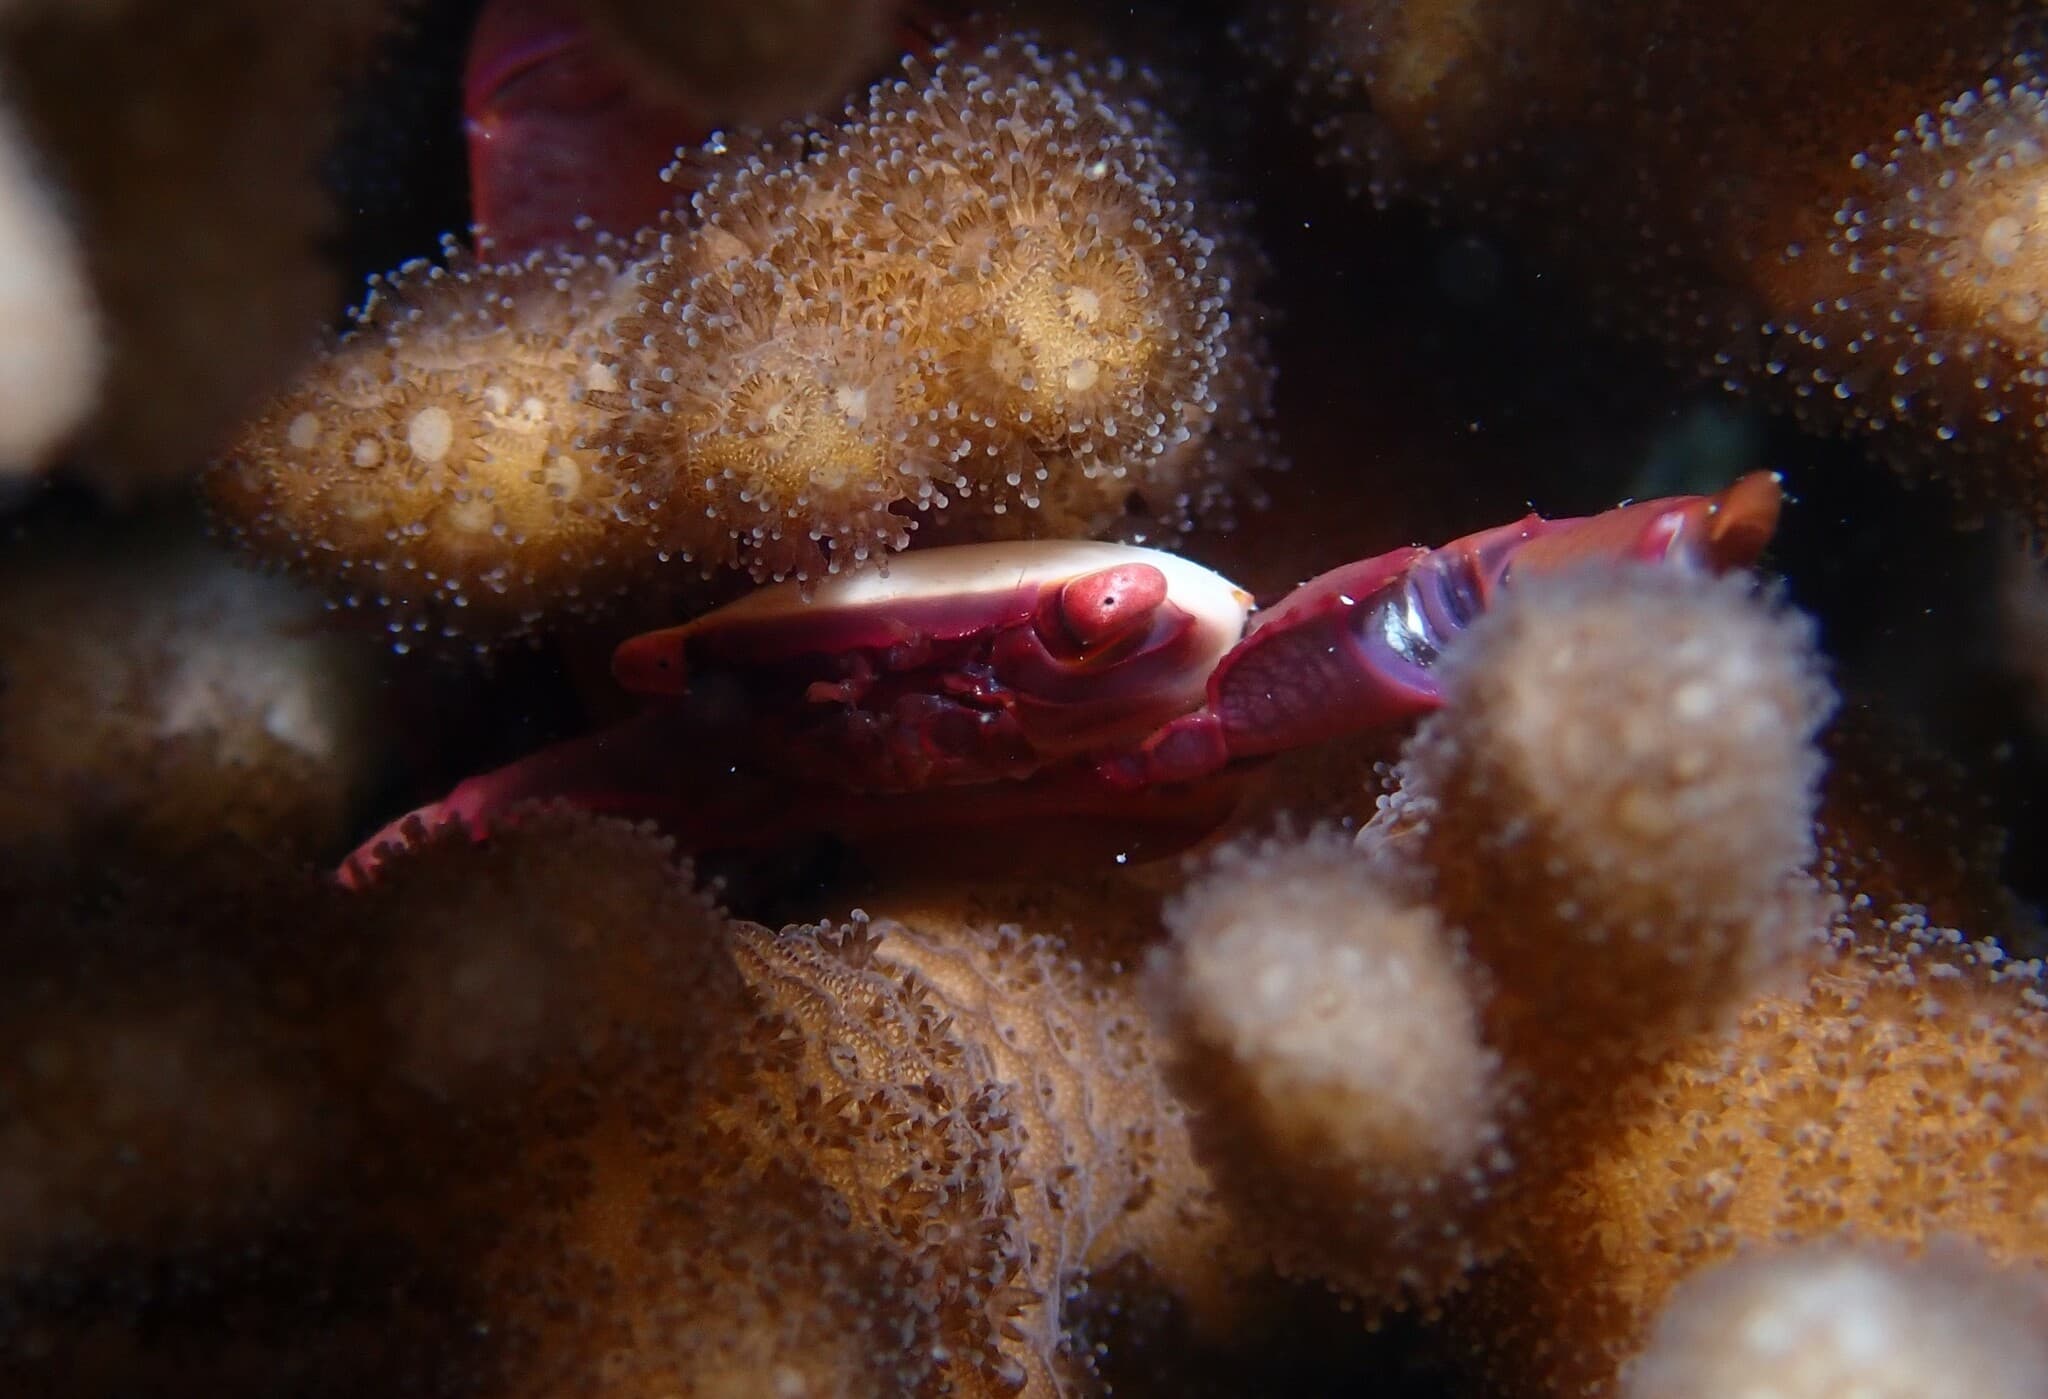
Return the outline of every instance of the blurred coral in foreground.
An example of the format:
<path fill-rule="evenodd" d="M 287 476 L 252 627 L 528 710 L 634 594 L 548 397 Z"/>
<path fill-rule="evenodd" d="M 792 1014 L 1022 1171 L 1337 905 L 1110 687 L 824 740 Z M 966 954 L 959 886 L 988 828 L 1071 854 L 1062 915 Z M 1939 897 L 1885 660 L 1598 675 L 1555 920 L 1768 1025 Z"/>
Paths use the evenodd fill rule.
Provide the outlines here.
<path fill-rule="evenodd" d="M 46 314 L 7 317 L 0 360 L 35 377 L 2 403 L 19 444 L 0 440 L 13 465 L 47 466 L 59 450 L 81 476 L 118 499 L 187 479 L 243 413 L 287 376 L 338 288 L 323 245 L 335 230 L 334 212 L 315 175 L 318 158 L 338 129 L 345 85 L 358 75 L 393 14 L 381 0 L 319 0 L 282 25 L 264 0 L 133 0 L 97 6 L 23 0 L 0 12 L 0 53 L 10 74 L 4 98 L 18 119 L 47 208 L 39 213 L 17 202 L 34 194 L 9 175 L 15 253 L 37 249 L 34 278 Z M 222 64 L 230 53 L 234 81 L 223 82 Z"/>
<path fill-rule="evenodd" d="M 2048 530 L 2048 389 L 2037 364 L 2048 343 L 2040 201 L 2048 120 L 2033 48 L 2037 15 L 2024 0 L 1947 7 L 1935 15 L 1885 0 L 1841 0 L 1788 8 L 1767 3 L 1595 5 L 1576 0 L 1490 0 L 1450 7 L 1428 0 L 1351 0 L 1275 12 L 1278 57 L 1329 153 L 1380 200 L 1419 198 L 1453 218 L 1500 225 L 1522 234 L 1533 256 L 1569 271 L 1620 333 L 1654 337 L 1713 379 L 1764 390 L 1819 428 L 1868 434 L 1885 454 L 1953 486 L 1973 512 L 2005 507 Z M 1569 55 L 1554 53 L 1560 32 L 1575 35 Z"/>
<path fill-rule="evenodd" d="M 44 465 L 98 400 L 103 370 L 102 330 L 77 245 L 14 122 L 0 110 L 0 263 L 5 279 L 0 285 L 0 321 L 12 329 L 0 352 L 0 471 L 18 472 Z"/>
<path fill-rule="evenodd" d="M 1886 1249 L 1819 1247 L 1749 1256 L 1705 1271 L 1680 1289 L 1645 1354 L 1628 1368 L 1627 1395 L 1675 1399 L 1736 1394 L 1812 1399 L 1849 1394 L 1924 1399 L 2019 1399 L 2040 1394 L 2048 1383 L 2048 1340 L 2043 1333 L 2048 1277 L 2000 1273 L 1971 1249 L 1938 1242 L 1923 1259 L 1912 1260 Z"/>
<path fill-rule="evenodd" d="M 16 544 L 0 568 L 0 870 L 89 869 L 113 847 L 173 868 L 232 835 L 277 856 L 318 854 L 342 838 L 385 744 L 368 658 L 346 637 L 323 635 L 320 601 L 283 580 L 255 576 L 208 548 L 177 520 L 148 520 L 123 526 L 50 530 L 32 545 Z"/>

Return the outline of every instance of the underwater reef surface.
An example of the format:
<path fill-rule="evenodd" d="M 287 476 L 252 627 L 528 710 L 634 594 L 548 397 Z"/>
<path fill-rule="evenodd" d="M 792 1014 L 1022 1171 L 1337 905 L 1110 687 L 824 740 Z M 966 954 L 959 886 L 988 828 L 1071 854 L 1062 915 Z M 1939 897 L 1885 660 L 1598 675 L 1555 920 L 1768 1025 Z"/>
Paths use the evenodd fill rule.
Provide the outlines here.
<path fill-rule="evenodd" d="M 2048 176 L 2035 5 L 1518 0 L 1083 5 L 687 0 L 329 0 L 291 13 L 238 0 L 10 0 L 0 15 L 0 1386 L 23 1395 L 1395 1395 L 2042 1394 L 2048 1364 L 2048 992 L 2041 963 L 2048 732 L 2041 428 L 2048 419 Z M 903 562 L 956 546 L 1083 540 L 1170 550 L 1222 574 L 1284 639 L 1309 609 L 1272 605 L 1325 569 L 1506 524 L 1587 515 L 1582 546 L 1437 555 L 1380 633 L 1429 695 L 1421 719 L 1241 750 L 1221 772 L 1117 730 L 1090 782 L 1037 788 L 1009 748 L 981 781 L 938 714 L 1003 693 L 994 661 L 887 612 L 802 703 L 902 724 L 887 790 L 848 784 L 859 725 L 779 730 L 750 708 L 790 659 L 741 649 L 736 692 L 692 695 L 666 832 L 565 738 L 663 719 L 613 678 L 613 647 L 786 580 L 795 599 L 916 578 L 932 614 L 983 619 L 1003 580 Z M 1775 472 L 1769 550 L 1717 575 L 1620 536 L 1620 501 L 1711 496 L 1751 472 Z M 1043 710 L 1122 696 L 1136 639 L 1112 630 L 1123 573 L 1030 615 Z M 531 753 L 563 753 L 563 796 L 477 831 L 420 829 L 347 886 L 333 872 L 372 831 Z M 1305 645 L 1245 661 L 1272 713 L 1350 677 Z M 773 831 L 738 850 L 677 840 L 721 825 Z"/>

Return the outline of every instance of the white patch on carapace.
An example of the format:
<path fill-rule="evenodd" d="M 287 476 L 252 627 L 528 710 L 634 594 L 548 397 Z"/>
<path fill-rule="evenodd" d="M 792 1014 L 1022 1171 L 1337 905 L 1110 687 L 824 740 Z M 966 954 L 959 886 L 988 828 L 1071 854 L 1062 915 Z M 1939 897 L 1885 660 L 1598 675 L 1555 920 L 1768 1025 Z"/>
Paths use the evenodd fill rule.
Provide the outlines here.
<path fill-rule="evenodd" d="M 1065 580 L 1124 564 L 1143 563 L 1157 567 L 1167 578 L 1167 600 L 1196 618 L 1201 642 L 1190 654 L 1189 681 L 1198 693 L 1216 664 L 1243 637 L 1254 599 L 1229 579 L 1185 557 L 1136 546 L 1097 541 L 1039 540 L 974 544 L 912 551 L 890 559 L 887 574 L 872 570 L 834 576 L 815 584 L 807 601 L 802 584 L 786 583 L 762 588 L 685 626 L 685 634 L 827 609 L 885 611 L 907 603 L 978 592 L 1004 597 L 1021 586 Z"/>

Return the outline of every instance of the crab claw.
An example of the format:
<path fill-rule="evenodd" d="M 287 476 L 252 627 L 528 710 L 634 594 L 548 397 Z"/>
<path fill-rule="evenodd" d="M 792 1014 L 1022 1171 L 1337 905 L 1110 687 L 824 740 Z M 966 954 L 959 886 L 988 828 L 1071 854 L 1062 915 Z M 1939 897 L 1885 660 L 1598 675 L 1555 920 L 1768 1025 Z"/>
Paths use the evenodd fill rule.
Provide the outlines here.
<path fill-rule="evenodd" d="M 1597 559 L 1673 560 L 1686 562 L 1714 573 L 1754 565 L 1776 532 L 1782 505 L 1782 486 L 1776 473 L 1750 472 L 1712 496 L 1683 496 L 1640 502 L 1581 519 L 1559 521 L 1514 542 L 1504 563 L 1515 574 L 1552 571 Z"/>
<path fill-rule="evenodd" d="M 1108 756 L 1098 770 L 1105 784 L 1119 789 L 1199 780 L 1230 765 L 1353 732 L 1414 719 L 1440 704 L 1436 667 L 1444 651 L 1518 577 L 1603 561 L 1668 561 L 1716 573 L 1751 565 L 1762 554 L 1777 524 L 1783 494 L 1774 474 L 1748 474 L 1718 494 L 1643 501 L 1587 517 L 1551 520 L 1532 514 L 1520 521 L 1471 534 L 1434 550 L 1405 549 L 1341 567 L 1311 580 L 1267 612 L 1210 676 L 1206 704 L 1155 731 L 1133 752 Z"/>
<path fill-rule="evenodd" d="M 630 74 L 596 44 L 569 0 L 487 0 L 473 31 L 463 74 L 463 112 L 469 157 L 472 216 L 496 255 L 509 257 L 580 238 L 583 226 L 624 236 L 651 224 L 686 193 L 661 177 L 680 147 L 695 145 L 710 133 L 710 120 L 698 107 L 644 91 Z"/>

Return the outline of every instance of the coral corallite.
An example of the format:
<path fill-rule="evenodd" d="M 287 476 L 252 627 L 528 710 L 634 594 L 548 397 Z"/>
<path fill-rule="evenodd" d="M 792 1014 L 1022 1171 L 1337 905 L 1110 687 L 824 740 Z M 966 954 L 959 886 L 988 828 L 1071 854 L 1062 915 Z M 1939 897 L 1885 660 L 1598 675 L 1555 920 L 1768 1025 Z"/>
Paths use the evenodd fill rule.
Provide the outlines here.
<path fill-rule="evenodd" d="M 948 52 L 876 87 L 835 124 L 808 138 L 744 143 L 716 156 L 688 216 L 625 251 L 402 275 L 368 307 L 361 325 L 247 429 L 210 480 L 221 518 L 262 555 L 297 565 L 402 627 L 487 640 L 538 628 L 620 587 L 655 585 L 671 560 L 771 577 L 812 577 L 874 561 L 930 521 L 963 536 L 1087 534 L 1185 526 L 1257 458 L 1270 376 L 1239 272 L 1249 265 L 1233 209 L 1208 195 L 1200 168 L 1136 78 L 1012 40 L 976 53 Z"/>

